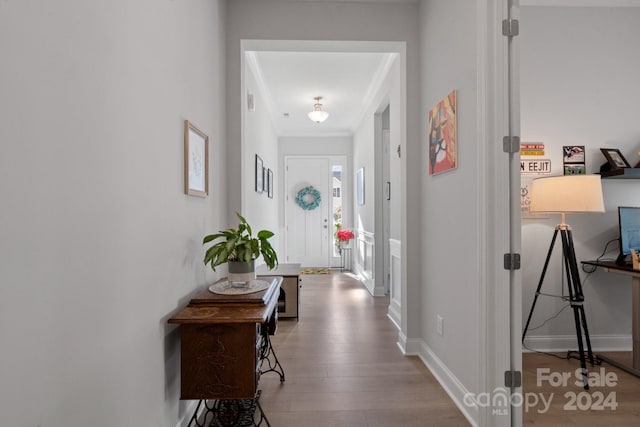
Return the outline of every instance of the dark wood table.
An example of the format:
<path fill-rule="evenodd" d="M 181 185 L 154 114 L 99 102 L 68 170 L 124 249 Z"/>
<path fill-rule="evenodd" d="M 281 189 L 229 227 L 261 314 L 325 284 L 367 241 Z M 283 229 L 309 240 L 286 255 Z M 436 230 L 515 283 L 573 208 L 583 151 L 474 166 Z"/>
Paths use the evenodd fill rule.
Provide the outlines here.
<path fill-rule="evenodd" d="M 613 261 L 583 261 L 582 264 L 596 267 L 604 269 L 604 271 L 614 273 L 630 276 L 632 280 L 632 365 L 630 366 L 620 361 L 607 356 L 598 355 L 598 358 L 635 376 L 640 378 L 640 270 L 635 270 L 629 265 L 620 265 Z"/>
<path fill-rule="evenodd" d="M 269 334 L 275 334 L 277 327 L 277 306 L 282 276 L 263 276 L 258 279 L 269 282 L 269 287 L 262 291 L 241 295 L 225 295 L 215 294 L 206 289 L 191 300 L 188 305 L 180 309 L 168 322 L 180 325 L 181 343 L 181 399 L 251 401 L 258 405 L 257 400 L 260 375 L 272 371 L 279 373 L 284 382 L 284 372 L 276 358 L 270 343 Z M 263 363 L 271 357 L 275 359 L 266 371 L 262 369 Z"/>

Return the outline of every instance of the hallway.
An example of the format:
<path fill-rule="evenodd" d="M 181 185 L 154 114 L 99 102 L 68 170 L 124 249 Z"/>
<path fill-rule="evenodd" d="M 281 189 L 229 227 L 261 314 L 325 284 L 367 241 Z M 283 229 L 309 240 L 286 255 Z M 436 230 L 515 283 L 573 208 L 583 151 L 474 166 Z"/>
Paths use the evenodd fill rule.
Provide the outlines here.
<path fill-rule="evenodd" d="M 270 422 L 274 427 L 305 426 L 391 427 L 460 426 L 469 425 L 466 419 L 418 358 L 403 356 L 397 346 L 397 330 L 387 316 L 388 297 L 372 297 L 359 281 L 346 274 L 335 272 L 327 275 L 302 275 L 300 320 L 281 320 L 278 325 L 278 333 L 271 339 L 286 375 L 286 382 L 281 386 L 276 374 L 266 374 L 261 379 L 261 404 Z"/>

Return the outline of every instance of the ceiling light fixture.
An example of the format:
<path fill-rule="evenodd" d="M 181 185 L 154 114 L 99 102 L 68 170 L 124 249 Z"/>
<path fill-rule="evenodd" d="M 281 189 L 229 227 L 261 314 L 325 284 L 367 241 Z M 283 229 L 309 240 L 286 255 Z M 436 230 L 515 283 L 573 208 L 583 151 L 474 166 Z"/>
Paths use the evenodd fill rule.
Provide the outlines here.
<path fill-rule="evenodd" d="M 328 118 L 329 114 L 328 112 L 322 110 L 322 105 L 320 102 L 323 98 L 318 96 L 313 99 L 317 101 L 314 105 L 314 110 L 308 113 L 308 117 L 313 121 L 317 123 L 322 123 Z"/>

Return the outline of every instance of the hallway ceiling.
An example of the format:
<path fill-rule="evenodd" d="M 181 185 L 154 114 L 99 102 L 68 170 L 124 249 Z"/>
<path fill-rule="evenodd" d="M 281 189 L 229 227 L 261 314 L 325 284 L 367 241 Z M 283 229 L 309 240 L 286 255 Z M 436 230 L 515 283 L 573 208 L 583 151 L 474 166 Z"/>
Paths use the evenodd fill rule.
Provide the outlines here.
<path fill-rule="evenodd" d="M 386 53 L 340 52 L 258 51 L 247 52 L 247 64 L 254 71 L 260 91 L 253 96 L 263 96 L 268 108 L 271 119 L 278 136 L 343 136 L 352 135 L 363 117 L 366 109 L 371 103 L 374 95 L 387 73 L 393 59 L 393 54 Z M 306 114 L 312 110 L 315 96 L 322 96 L 323 109 L 331 114 L 325 122 L 319 124 L 311 121 Z"/>

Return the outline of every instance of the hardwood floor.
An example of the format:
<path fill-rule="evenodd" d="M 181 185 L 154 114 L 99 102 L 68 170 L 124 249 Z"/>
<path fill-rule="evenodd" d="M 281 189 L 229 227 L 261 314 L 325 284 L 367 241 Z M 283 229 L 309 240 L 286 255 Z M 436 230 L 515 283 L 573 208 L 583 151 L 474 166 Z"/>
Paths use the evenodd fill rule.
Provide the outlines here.
<path fill-rule="evenodd" d="M 262 392 L 260 403 L 273 427 L 321 427 L 333 426 L 356 427 L 382 427 L 469 426 L 466 419 L 418 358 L 403 356 L 397 346 L 397 330 L 387 316 L 388 297 L 372 297 L 360 283 L 346 274 L 333 272 L 327 275 L 303 275 L 300 296 L 300 320 L 280 320 L 277 334 L 272 337 L 272 343 L 286 374 L 286 381 L 281 385 L 276 374 L 265 374 L 260 381 Z"/>
<path fill-rule="evenodd" d="M 272 342 L 285 371 L 286 381 L 281 385 L 276 374 L 266 374 L 261 379 L 261 405 L 273 427 L 325 427 L 329 426 L 360 427 L 428 427 L 469 426 L 468 422 L 418 358 L 402 356 L 396 345 L 397 331 L 387 316 L 388 298 L 371 296 L 358 281 L 345 274 L 334 272 L 328 275 L 302 275 L 302 283 L 299 320 L 281 320 Z M 606 364 L 588 370 L 592 373 L 616 374 L 616 386 L 592 386 L 587 397 L 581 387 L 573 384 L 576 380 L 574 372 L 579 366 L 578 360 L 563 360 L 540 354 L 526 353 L 523 357 L 523 393 L 533 404 L 533 394 L 552 403 L 547 410 L 541 400 L 524 411 L 524 425 L 546 426 L 617 427 L 640 425 L 640 379 Z M 548 369 L 539 373 L 554 376 L 559 374 L 572 375 L 565 386 L 557 387 L 542 377 L 538 386 L 538 369 Z M 596 391 L 601 393 L 604 400 L 613 391 L 617 407 L 612 408 L 613 399 L 601 401 L 603 410 L 594 409 L 599 397 Z M 593 410 L 581 410 L 586 404 Z"/>
<path fill-rule="evenodd" d="M 575 370 L 581 367 L 576 359 L 564 360 L 545 355 L 527 352 L 523 357 L 523 388 L 525 396 L 529 396 L 531 402 L 535 402 L 534 395 L 552 401 L 547 411 L 542 403 L 524 411 L 524 425 L 547 426 L 571 426 L 592 427 L 609 426 L 613 427 L 634 426 L 640 425 L 640 379 L 605 363 L 599 366 L 586 365 L 592 379 L 603 379 L 586 391 L 580 385 L 576 385 Z M 629 353 L 605 353 L 623 360 L 629 357 Z M 570 377 L 565 381 L 561 380 L 561 374 Z"/>

